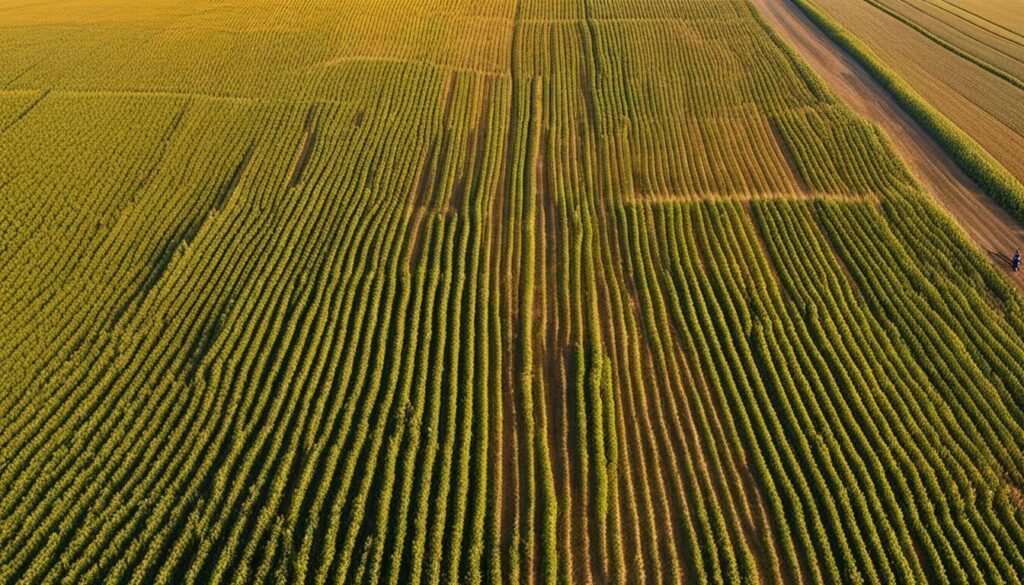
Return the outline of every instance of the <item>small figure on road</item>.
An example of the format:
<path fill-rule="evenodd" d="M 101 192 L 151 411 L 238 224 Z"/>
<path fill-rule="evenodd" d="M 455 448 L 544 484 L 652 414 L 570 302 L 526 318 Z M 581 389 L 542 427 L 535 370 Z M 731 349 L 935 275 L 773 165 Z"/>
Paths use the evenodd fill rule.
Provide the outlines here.
<path fill-rule="evenodd" d="M 1021 250 L 1018 248 L 1015 253 L 1012 260 L 1012 267 L 1014 272 L 1018 272 L 1020 267 L 1021 261 Z"/>

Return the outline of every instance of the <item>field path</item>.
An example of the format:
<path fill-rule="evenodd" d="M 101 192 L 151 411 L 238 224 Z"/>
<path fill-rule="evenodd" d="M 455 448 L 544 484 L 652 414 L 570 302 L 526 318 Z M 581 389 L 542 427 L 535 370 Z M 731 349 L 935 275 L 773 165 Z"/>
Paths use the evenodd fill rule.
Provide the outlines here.
<path fill-rule="evenodd" d="M 770 25 L 827 84 L 830 88 L 856 112 L 882 128 L 924 188 L 957 222 L 993 263 L 1011 277 L 1020 290 L 1024 290 L 1024 272 L 1014 275 L 1009 269 L 1009 258 L 1016 247 L 1024 247 L 1024 228 L 976 185 L 942 149 L 851 56 L 847 54 L 810 21 L 803 12 L 789 0 L 751 0 Z"/>

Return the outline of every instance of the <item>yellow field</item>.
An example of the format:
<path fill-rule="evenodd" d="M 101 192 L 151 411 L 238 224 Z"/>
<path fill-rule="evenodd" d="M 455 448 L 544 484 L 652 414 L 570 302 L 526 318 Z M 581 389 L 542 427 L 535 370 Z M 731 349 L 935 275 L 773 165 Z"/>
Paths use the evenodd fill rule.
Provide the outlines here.
<path fill-rule="evenodd" d="M 947 0 L 931 0 L 932 5 L 939 9 L 946 11 L 959 18 L 971 21 L 1002 36 L 1008 32 L 1019 36 L 1024 34 L 1024 12 L 1021 12 L 1019 4 L 1012 0 L 961 0 L 954 2 Z"/>

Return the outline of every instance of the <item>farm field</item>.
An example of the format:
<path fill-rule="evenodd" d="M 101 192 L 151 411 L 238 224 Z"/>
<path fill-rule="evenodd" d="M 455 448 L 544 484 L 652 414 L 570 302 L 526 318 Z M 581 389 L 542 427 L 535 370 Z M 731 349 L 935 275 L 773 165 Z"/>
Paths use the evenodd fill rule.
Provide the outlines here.
<path fill-rule="evenodd" d="M 1024 573 L 1024 296 L 941 207 L 884 133 L 841 100 L 748 0 L 176 0 L 155 4 L 118 0 L 17 1 L 0 7 L 0 551 L 0 583 L 803 583 L 1022 582 Z"/>
<path fill-rule="evenodd" d="M 1011 265 L 1007 251 L 1014 250 L 1024 238 L 1024 229 L 1009 208 L 1002 206 L 960 167 L 950 151 L 936 140 L 882 83 L 878 81 L 857 57 L 848 53 L 832 39 L 826 31 L 821 30 L 801 8 L 791 1 L 775 3 L 769 0 L 751 0 L 768 22 L 840 99 L 866 120 L 879 126 L 929 197 L 940 204 L 997 268 L 1004 270 Z M 1019 288 L 1024 286 L 1021 273 L 1008 273 Z"/>
<path fill-rule="evenodd" d="M 1024 12 L 1017 3 L 1005 0 L 956 2 L 945 0 L 815 0 L 815 4 L 863 41 L 930 103 L 969 134 L 1020 180 L 1024 177 L 1024 114 L 1019 106 L 1024 100 Z"/>

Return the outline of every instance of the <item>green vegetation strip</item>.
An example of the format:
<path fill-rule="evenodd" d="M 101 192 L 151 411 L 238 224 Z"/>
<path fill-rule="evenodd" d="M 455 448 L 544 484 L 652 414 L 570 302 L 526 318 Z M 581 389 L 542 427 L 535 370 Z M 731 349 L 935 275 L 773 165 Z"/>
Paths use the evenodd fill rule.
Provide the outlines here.
<path fill-rule="evenodd" d="M 858 38 L 808 0 L 792 0 L 825 34 L 856 59 L 939 144 L 954 160 L 985 192 L 1019 220 L 1024 221 L 1024 185 L 963 130 L 947 118 L 919 94 Z"/>

